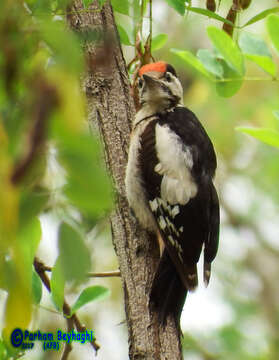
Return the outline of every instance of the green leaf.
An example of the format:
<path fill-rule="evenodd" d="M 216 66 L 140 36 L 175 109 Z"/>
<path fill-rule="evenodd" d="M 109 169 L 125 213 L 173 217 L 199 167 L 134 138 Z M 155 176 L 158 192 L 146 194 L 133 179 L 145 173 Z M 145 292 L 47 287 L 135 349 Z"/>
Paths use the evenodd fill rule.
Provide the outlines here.
<path fill-rule="evenodd" d="M 221 22 L 228 24 L 232 26 L 234 26 L 234 24 L 230 21 L 215 13 L 209 10 L 201 8 L 195 7 L 193 7 L 187 6 L 186 9 L 188 11 L 203 15 Z"/>
<path fill-rule="evenodd" d="M 59 239 L 58 243 L 59 249 L 59 257 L 63 273 L 66 281 L 78 281 L 82 280 L 86 277 L 86 273 L 90 270 L 91 263 L 89 251 L 86 246 L 79 232 L 78 232 L 72 227 L 66 223 L 62 223 L 59 229 Z"/>
<path fill-rule="evenodd" d="M 133 0 L 131 4 L 132 8 L 132 14 L 133 20 L 134 30 L 135 32 L 138 27 L 138 23 L 140 22 L 141 16 L 141 7 L 140 0 Z M 133 35 L 136 36 L 136 33 Z"/>
<path fill-rule="evenodd" d="M 267 29 L 272 42 L 277 52 L 279 53 L 279 16 L 272 14 L 267 19 Z"/>
<path fill-rule="evenodd" d="M 274 77 L 276 76 L 276 74 L 277 70 L 276 65 L 270 57 L 264 56 L 254 55 L 246 54 L 245 57 L 250 60 L 257 64 L 260 67 L 266 72 Z"/>
<path fill-rule="evenodd" d="M 39 300 L 39 290 L 35 292 L 35 285 L 36 285 L 34 277 L 33 263 L 37 248 L 41 238 L 41 226 L 40 222 L 38 218 L 34 217 L 25 226 L 21 226 L 18 230 L 17 234 L 16 243 L 17 248 L 14 254 L 16 254 L 16 260 L 15 265 L 17 273 L 17 279 L 13 283 L 16 288 L 19 286 L 18 283 L 22 281 L 21 276 L 24 280 L 24 285 L 29 294 L 30 298 L 30 305 L 38 300 Z M 18 294 L 18 296 L 23 296 L 23 301 L 24 303 L 24 293 L 21 289 L 21 295 Z M 7 279 L 11 282 L 13 274 Z M 23 303 L 21 306 L 25 306 Z"/>
<path fill-rule="evenodd" d="M 1 269 L 0 284 L 0 288 L 9 292 L 9 288 L 11 283 L 16 283 L 17 280 L 18 282 L 18 275 L 16 271 L 16 266 L 14 261 L 8 258 L 3 258 L 1 262 Z"/>
<path fill-rule="evenodd" d="M 243 28 L 254 23 L 259 21 L 263 19 L 269 15 L 273 13 L 279 12 L 279 7 L 273 7 L 275 8 L 268 9 L 263 11 L 252 18 L 241 27 Z"/>
<path fill-rule="evenodd" d="M 271 57 L 271 54 L 269 50 L 267 45 L 263 39 L 259 38 L 259 37 L 247 32 L 241 32 L 239 38 L 239 46 L 242 51 L 244 54 L 257 55 L 269 57 Z"/>
<path fill-rule="evenodd" d="M 220 64 L 222 65 L 223 69 L 223 81 L 221 80 L 216 82 L 216 90 L 219 95 L 223 97 L 230 97 L 234 95 L 241 87 L 243 82 L 243 80 L 236 71 L 235 71 L 230 67 L 228 65 L 223 59 L 220 59 Z"/>
<path fill-rule="evenodd" d="M 101 164 L 101 145 L 91 134 L 84 134 L 77 136 L 70 134 L 64 132 L 63 139 L 57 139 L 61 142 L 58 147 L 60 161 L 67 170 L 67 183 L 65 187 L 65 193 L 74 206 L 78 207 L 82 212 L 93 217 L 100 217 L 104 212 L 109 210 L 112 206 L 112 189 L 110 180 L 104 168 Z"/>
<path fill-rule="evenodd" d="M 85 289 L 82 292 L 79 296 L 74 305 L 72 306 L 71 311 L 71 315 L 72 315 L 83 306 L 92 301 L 102 300 L 110 295 L 110 291 L 106 288 L 101 286 L 96 285 L 98 286 L 92 286 Z"/>
<path fill-rule="evenodd" d="M 275 110 L 274 109 L 273 114 L 276 118 L 277 119 L 279 120 L 279 110 Z"/>
<path fill-rule="evenodd" d="M 42 296 L 42 283 L 40 278 L 35 270 L 33 268 L 32 275 L 32 291 L 34 302 L 35 304 L 39 304 L 41 300 Z"/>
<path fill-rule="evenodd" d="M 86 9 L 88 8 L 90 4 L 92 4 L 94 0 L 82 0 L 83 4 Z"/>
<path fill-rule="evenodd" d="M 114 11 L 116 11 L 125 15 L 129 15 L 129 1 L 127 0 L 111 0 L 111 3 Z"/>
<path fill-rule="evenodd" d="M 167 34 L 160 34 L 156 36 L 152 39 L 152 41 L 151 50 L 154 51 L 158 50 L 164 46 L 167 41 L 168 37 Z"/>
<path fill-rule="evenodd" d="M 223 76 L 223 70 L 222 66 L 215 56 L 209 50 L 205 49 L 199 49 L 197 53 L 197 57 L 202 63 L 206 69 L 208 71 L 214 75 L 220 78 Z"/>
<path fill-rule="evenodd" d="M 213 44 L 220 53 L 232 68 L 236 70 L 241 76 L 244 75 L 245 70 L 244 69 L 244 63 L 243 56 L 239 49 L 237 45 L 227 33 L 222 30 L 212 26 L 207 28 L 207 33 Z"/>
<path fill-rule="evenodd" d="M 186 9 L 185 5 L 185 1 L 183 0 L 165 0 L 168 4 L 171 7 L 177 11 L 180 15 L 184 15 L 185 13 L 185 9 Z"/>
<path fill-rule="evenodd" d="M 68 31 L 64 25 L 59 21 L 42 21 L 40 24 L 41 28 L 42 38 L 49 46 L 52 50 L 54 55 L 55 62 L 63 67 L 64 70 L 68 70 L 72 73 L 76 74 L 80 74 L 84 66 L 84 59 L 82 55 L 81 48 L 79 43 L 78 38 L 73 32 Z"/>
<path fill-rule="evenodd" d="M 119 24 L 117 24 L 117 27 L 121 43 L 128 46 L 132 46 L 132 43 L 131 43 L 128 35 L 125 29 Z"/>
<path fill-rule="evenodd" d="M 19 228 L 17 236 L 17 241 L 18 247 L 21 251 L 23 257 L 22 262 L 24 264 L 31 270 L 33 262 L 41 237 L 42 232 L 41 231 L 41 226 L 40 222 L 38 218 L 34 217 L 28 224 Z"/>
<path fill-rule="evenodd" d="M 142 10 L 143 16 L 146 12 L 147 8 L 147 3 L 149 3 L 149 0 L 142 0 Z"/>
<path fill-rule="evenodd" d="M 60 257 L 58 257 L 52 270 L 50 283 L 51 291 L 51 297 L 54 304 L 59 311 L 63 311 L 64 298 L 64 294 L 65 280 L 64 276 Z"/>
<path fill-rule="evenodd" d="M 276 64 L 272 61 L 270 52 L 265 41 L 258 37 L 252 34 L 245 32 L 241 32 L 239 40 L 239 45 L 246 58 L 254 62 L 266 72 L 274 77 L 276 74 Z"/>
<path fill-rule="evenodd" d="M 200 61 L 194 56 L 191 52 L 182 50 L 175 49 L 171 49 L 171 53 L 172 52 L 177 55 L 187 64 L 191 66 L 198 71 L 204 75 L 210 78 L 211 78 L 211 76 Z"/>
<path fill-rule="evenodd" d="M 32 219 L 40 214 L 43 210 L 49 198 L 49 192 L 45 188 L 37 187 L 30 191 L 22 191 L 20 195 L 19 212 L 19 221 L 21 226 L 28 224 Z"/>
<path fill-rule="evenodd" d="M 266 128 L 260 128 L 240 127 L 236 127 L 236 130 L 248 134 L 261 141 L 271 146 L 279 148 L 279 132 L 272 129 Z"/>

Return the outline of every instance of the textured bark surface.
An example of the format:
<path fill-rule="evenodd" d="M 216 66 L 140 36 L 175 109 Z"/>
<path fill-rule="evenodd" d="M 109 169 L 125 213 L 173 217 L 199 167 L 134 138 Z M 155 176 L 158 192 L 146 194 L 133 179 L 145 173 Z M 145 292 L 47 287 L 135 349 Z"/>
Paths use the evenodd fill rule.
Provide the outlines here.
<path fill-rule="evenodd" d="M 89 70 L 84 80 L 84 89 L 87 96 L 89 111 L 89 120 L 92 125 L 97 123 L 104 143 L 106 162 L 114 183 L 116 194 L 116 207 L 111 222 L 114 248 L 118 257 L 123 287 L 129 342 L 129 355 L 132 360 L 149 359 L 163 360 L 182 359 L 179 335 L 174 323 L 170 321 L 164 329 L 159 326 L 155 315 L 149 312 L 148 302 L 151 285 L 158 262 L 158 250 L 154 240 L 139 227 L 129 209 L 125 195 L 124 177 L 128 151 L 131 123 L 135 113 L 133 101 L 130 92 L 129 80 L 118 37 L 112 10 L 108 1 L 101 11 L 96 3 L 89 6 L 90 11 L 85 13 L 81 0 L 75 0 L 68 16 L 68 21 L 72 29 L 82 34 L 89 34 L 96 31 L 105 35 L 101 42 L 87 43 L 85 47 Z"/>

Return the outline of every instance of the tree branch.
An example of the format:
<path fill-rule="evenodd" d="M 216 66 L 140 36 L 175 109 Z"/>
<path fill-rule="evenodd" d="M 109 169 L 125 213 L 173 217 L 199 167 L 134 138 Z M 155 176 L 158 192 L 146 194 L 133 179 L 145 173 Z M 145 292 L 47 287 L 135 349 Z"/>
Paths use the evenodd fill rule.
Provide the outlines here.
<path fill-rule="evenodd" d="M 53 110 L 56 105 L 58 101 L 57 93 L 55 88 L 47 83 L 43 76 L 37 75 L 37 79 L 35 82 L 35 87 L 36 99 L 33 105 L 34 110 L 33 111 L 33 128 L 30 134 L 26 152 L 25 156 L 21 159 L 15 167 L 14 171 L 12 175 L 11 180 L 13 184 L 17 184 L 23 179 L 30 167 L 33 163 L 38 154 L 44 152 L 45 134 L 47 127 L 47 121 L 49 116 Z"/>
<path fill-rule="evenodd" d="M 91 272 L 87 273 L 87 276 L 90 277 L 120 277 L 121 275 L 119 270 L 113 270 L 115 271 L 101 272 Z M 41 263 L 41 268 L 43 271 L 50 272 L 52 271 L 52 267 L 46 265 Z"/>
<path fill-rule="evenodd" d="M 84 47 L 89 66 L 88 72 L 84 79 L 84 89 L 87 96 L 89 117 L 90 124 L 94 126 L 98 125 L 104 145 L 106 163 L 114 183 L 116 195 L 116 205 L 114 213 L 111 217 L 111 223 L 113 243 L 118 258 L 124 295 L 129 341 L 129 355 L 131 360 L 142 360 L 160 359 L 177 360 L 182 359 L 180 335 L 174 321 L 169 319 L 164 329 L 159 324 L 155 314 L 149 310 L 149 295 L 153 278 L 158 264 L 159 254 L 155 240 L 140 228 L 130 211 L 126 198 L 124 181 L 131 125 L 135 113 L 126 66 L 121 49 L 111 6 L 108 0 L 103 7 L 101 12 L 81 13 L 68 16 L 68 21 L 72 29 L 80 33 L 91 31 L 101 31 L 104 35 L 103 43 L 87 43 Z M 80 11 L 83 7 L 82 0 L 74 0 L 74 6 L 70 10 Z M 88 7 L 92 10 L 98 8 L 98 4 L 96 0 Z M 110 39 L 109 45 L 105 39 Z M 106 60 L 97 61 L 101 58 Z"/>
<path fill-rule="evenodd" d="M 117 271 L 104 272 L 96 273 L 88 273 L 87 276 L 90 277 L 103 277 L 101 278 L 106 277 L 120 277 L 121 275 L 119 270 L 115 270 Z"/>
<path fill-rule="evenodd" d="M 71 315 L 70 317 L 71 310 L 69 304 L 65 301 L 64 300 L 63 309 L 63 313 L 67 321 L 67 327 L 68 331 L 71 331 L 74 327 L 74 325 L 78 332 L 84 332 L 88 329 L 83 325 L 82 325 L 76 314 Z M 35 258 L 33 263 L 35 270 L 43 283 L 49 292 L 51 292 L 50 281 L 45 271 L 46 266 L 39 260 Z M 69 344 L 66 344 L 62 355 L 62 360 L 66 360 L 69 354 L 72 349 L 71 345 L 67 346 Z M 97 354 L 97 350 L 101 347 L 97 344 L 95 339 L 89 342 Z"/>

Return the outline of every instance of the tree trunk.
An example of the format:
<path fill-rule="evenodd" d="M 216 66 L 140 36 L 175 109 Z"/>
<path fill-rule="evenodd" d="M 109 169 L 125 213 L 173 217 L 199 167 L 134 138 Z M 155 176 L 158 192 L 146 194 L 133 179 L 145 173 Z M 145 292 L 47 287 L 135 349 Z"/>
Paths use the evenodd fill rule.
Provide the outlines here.
<path fill-rule="evenodd" d="M 158 251 L 157 246 L 153 238 L 140 228 L 131 213 L 126 199 L 124 182 L 129 142 L 129 135 L 135 111 L 126 68 L 110 3 L 107 1 L 100 12 L 97 1 L 90 5 L 88 13 L 84 11 L 82 0 L 75 0 L 68 15 L 68 21 L 72 29 L 84 37 L 90 39 L 90 34 L 95 38 L 100 38 L 98 42 L 88 42 L 84 47 L 89 69 L 83 83 L 88 103 L 90 125 L 98 125 L 104 145 L 106 162 L 114 183 L 116 195 L 116 205 L 114 213 L 111 218 L 111 223 L 114 247 L 118 258 L 124 293 L 126 315 L 129 339 L 129 358 L 135 360 L 146 359 L 159 359 L 177 360 L 182 359 L 180 336 L 174 323 L 169 321 L 164 329 L 159 326 L 155 314 L 150 312 L 148 304 L 151 285 L 158 262 Z"/>

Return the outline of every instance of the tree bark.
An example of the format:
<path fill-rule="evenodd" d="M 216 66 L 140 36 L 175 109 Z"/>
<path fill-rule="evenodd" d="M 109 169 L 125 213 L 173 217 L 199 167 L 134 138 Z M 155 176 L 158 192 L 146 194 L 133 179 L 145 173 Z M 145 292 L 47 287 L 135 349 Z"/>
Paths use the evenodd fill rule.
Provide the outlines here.
<path fill-rule="evenodd" d="M 125 62 L 122 52 L 111 6 L 108 0 L 100 11 L 97 1 L 90 5 L 88 12 L 84 11 L 82 0 L 75 0 L 69 10 L 67 18 L 72 29 L 85 37 L 91 33 L 96 39 L 96 34 L 102 34 L 100 41 L 86 42 L 85 51 L 89 70 L 83 82 L 88 104 L 90 125 L 98 126 L 104 144 L 106 163 L 112 177 L 116 194 L 116 204 L 114 213 L 111 217 L 111 224 L 114 247 L 118 258 L 122 281 L 124 296 L 129 342 L 129 356 L 131 360 L 150 359 L 178 360 L 182 359 L 180 335 L 174 323 L 169 320 L 165 328 L 160 327 L 156 318 L 156 314 L 150 312 L 148 304 L 151 285 L 158 262 L 159 253 L 154 238 L 141 229 L 131 213 L 126 199 L 124 182 L 131 126 L 135 111 Z"/>

